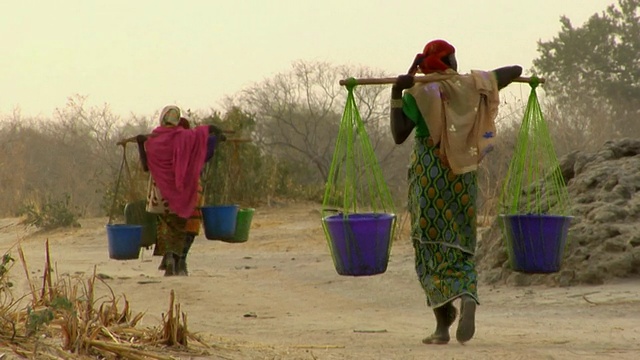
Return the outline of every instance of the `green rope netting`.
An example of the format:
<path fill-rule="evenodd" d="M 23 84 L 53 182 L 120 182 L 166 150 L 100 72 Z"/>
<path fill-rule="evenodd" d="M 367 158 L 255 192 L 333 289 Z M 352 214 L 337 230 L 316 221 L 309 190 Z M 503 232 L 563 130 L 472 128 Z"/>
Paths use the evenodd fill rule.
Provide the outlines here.
<path fill-rule="evenodd" d="M 538 215 L 549 214 L 567 216 L 569 211 L 569 194 L 558 161 L 548 127 L 541 110 L 536 91 L 539 81 L 534 77 L 530 83 L 531 90 L 521 126 L 517 139 L 515 150 L 507 172 L 499 202 L 501 207 L 500 212 L 507 215 L 526 214 L 534 214 Z"/>
<path fill-rule="evenodd" d="M 378 274 L 385 271 L 396 226 L 396 217 L 392 196 L 386 184 L 373 147 L 359 112 L 354 95 L 355 79 L 348 79 L 346 87 L 348 92 L 326 185 L 323 202 L 322 223 L 327 242 L 338 274 L 358 276 Z"/>
<path fill-rule="evenodd" d="M 387 213 L 396 213 L 391 194 L 384 180 L 377 158 L 361 117 L 354 96 L 355 80 L 351 79 L 346 86 L 348 92 L 326 186 L 323 202 L 323 216 L 341 213 L 345 215 L 362 212 Z"/>

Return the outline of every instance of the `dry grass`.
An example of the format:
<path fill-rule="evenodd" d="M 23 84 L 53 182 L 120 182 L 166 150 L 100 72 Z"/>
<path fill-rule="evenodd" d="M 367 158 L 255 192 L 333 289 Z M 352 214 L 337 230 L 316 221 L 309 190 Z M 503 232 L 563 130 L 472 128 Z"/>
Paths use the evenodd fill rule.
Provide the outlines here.
<path fill-rule="evenodd" d="M 16 300 L 13 299 L 8 273 L 14 261 L 5 254 L 0 270 L 0 348 L 10 349 L 17 355 L 28 358 L 67 359 L 99 358 L 106 359 L 126 358 L 131 359 L 174 359 L 168 353 L 196 353 L 204 356 L 210 347 L 197 336 L 188 331 L 186 314 L 181 311 L 180 304 L 175 302 L 175 294 L 171 290 L 168 313 L 162 315 L 162 322 L 159 326 L 142 328 L 140 323 L 145 313 L 133 313 L 125 296 L 117 297 L 108 285 L 94 273 L 89 279 L 53 276 L 48 240 L 42 283 L 39 289 L 29 276 L 29 268 L 21 247 L 17 249 L 31 292 Z M 109 295 L 96 297 L 96 286 L 105 286 Z M 26 302 L 23 310 L 17 308 Z"/>

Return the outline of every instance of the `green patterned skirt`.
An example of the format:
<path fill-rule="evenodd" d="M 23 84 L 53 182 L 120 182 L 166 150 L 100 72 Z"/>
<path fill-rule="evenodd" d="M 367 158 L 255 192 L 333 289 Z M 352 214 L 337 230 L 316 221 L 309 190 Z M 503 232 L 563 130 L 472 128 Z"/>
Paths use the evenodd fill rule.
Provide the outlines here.
<path fill-rule="evenodd" d="M 160 214 L 158 218 L 157 241 L 154 251 L 154 255 L 163 255 L 166 253 L 173 253 L 179 256 L 183 256 L 183 250 L 185 246 L 187 231 L 186 232 L 187 219 L 182 218 L 174 213 Z"/>
<path fill-rule="evenodd" d="M 416 273 L 425 292 L 428 305 L 435 308 L 443 305 L 465 294 L 472 296 L 477 301 L 477 274 L 475 267 L 474 255 L 476 243 L 476 213 L 477 179 L 475 171 L 459 175 L 454 174 L 440 160 L 438 147 L 434 147 L 431 138 L 417 138 L 411 157 L 411 165 L 409 173 L 409 206 L 412 227 L 411 232 L 415 255 Z"/>

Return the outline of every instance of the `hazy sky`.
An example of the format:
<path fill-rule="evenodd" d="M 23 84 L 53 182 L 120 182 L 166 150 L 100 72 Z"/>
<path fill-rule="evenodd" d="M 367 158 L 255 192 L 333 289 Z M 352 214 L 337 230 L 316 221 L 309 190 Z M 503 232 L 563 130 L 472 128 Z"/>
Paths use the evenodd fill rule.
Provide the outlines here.
<path fill-rule="evenodd" d="M 108 103 L 116 114 L 126 117 L 130 114 L 151 115 L 170 102 L 191 109 L 219 108 L 221 99 L 263 79 L 289 70 L 293 60 L 321 60 L 336 64 L 363 65 L 395 74 L 403 73 L 425 43 L 434 38 L 444 38 L 455 46 L 461 73 L 473 69 L 490 69 L 504 65 L 519 64 L 528 69 L 537 56 L 536 41 L 552 39 L 560 30 L 559 16 L 567 15 L 577 27 L 594 14 L 602 11 L 616 0 L 461 0 L 457 1 L 399 0 L 183 0 L 101 0 L 7 1 L 0 6 L 3 11 L 0 32 L 3 51 L 0 57 L 0 115 L 6 116 L 19 107 L 23 116 L 50 117 L 56 108 L 64 106 L 68 97 L 75 94 L 88 95 L 90 105 Z"/>

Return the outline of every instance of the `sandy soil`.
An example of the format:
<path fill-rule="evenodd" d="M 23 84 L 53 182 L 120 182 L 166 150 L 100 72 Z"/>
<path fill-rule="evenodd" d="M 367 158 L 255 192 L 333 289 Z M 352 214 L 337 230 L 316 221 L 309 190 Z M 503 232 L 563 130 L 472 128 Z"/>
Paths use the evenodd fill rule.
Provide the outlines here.
<path fill-rule="evenodd" d="M 404 238 L 394 244 L 388 270 L 385 274 L 357 278 L 340 276 L 335 272 L 322 230 L 317 204 L 295 204 L 280 207 L 260 208 L 256 210 L 249 241 L 243 244 L 230 244 L 197 237 L 189 261 L 190 277 L 164 277 L 157 269 L 159 258 L 151 256 L 152 250 L 144 250 L 139 260 L 117 261 L 108 259 L 105 219 L 82 220 L 82 228 L 55 231 L 47 234 L 30 234 L 13 219 L 0 219 L 0 249 L 7 249 L 21 239 L 33 276 L 37 277 L 44 262 L 44 240 L 49 239 L 53 258 L 59 274 L 90 274 L 96 265 L 98 273 L 108 276 L 107 282 L 117 294 L 126 294 L 135 312 L 147 312 L 143 324 L 153 326 L 160 322 L 161 314 L 167 310 L 170 290 L 175 290 L 177 297 L 188 317 L 189 329 L 222 348 L 211 348 L 210 355 L 197 358 L 226 359 L 588 359 L 640 359 L 640 279 L 593 287 L 547 288 L 538 287 L 516 288 L 480 286 L 481 305 L 478 310 L 476 337 L 463 346 L 453 341 L 447 346 L 423 346 L 419 340 L 431 331 L 434 322 L 414 273 L 412 247 Z M 18 281 L 16 293 L 28 291 L 25 282 Z M 18 263 L 11 275 L 20 278 L 22 271 Z"/>

